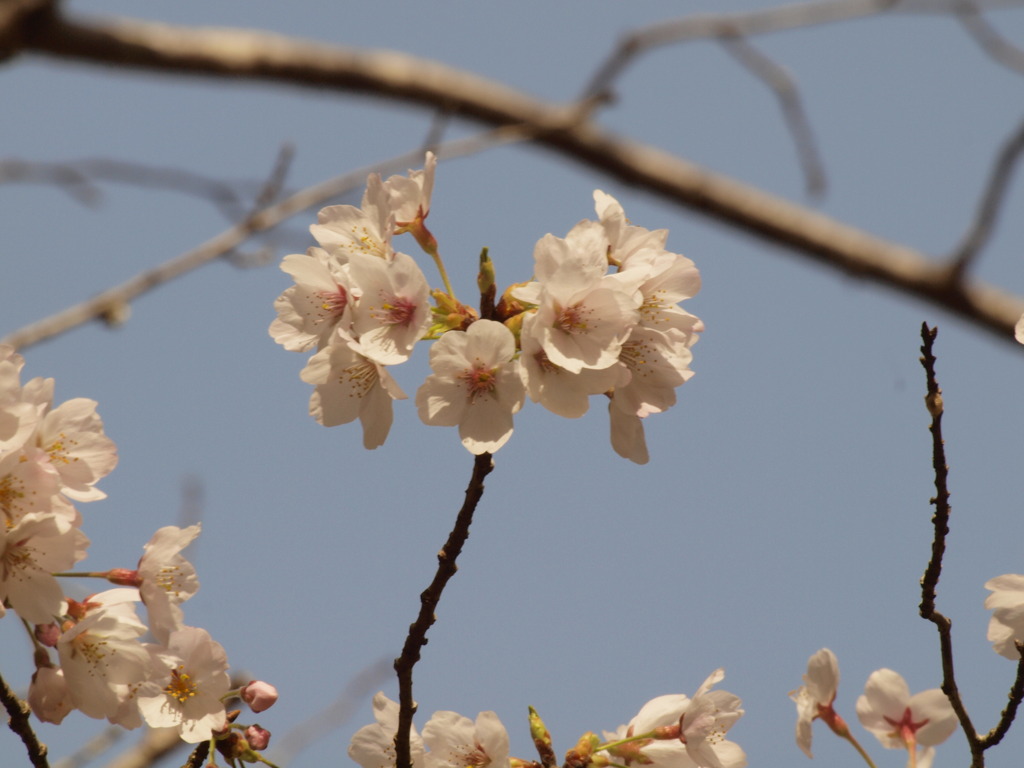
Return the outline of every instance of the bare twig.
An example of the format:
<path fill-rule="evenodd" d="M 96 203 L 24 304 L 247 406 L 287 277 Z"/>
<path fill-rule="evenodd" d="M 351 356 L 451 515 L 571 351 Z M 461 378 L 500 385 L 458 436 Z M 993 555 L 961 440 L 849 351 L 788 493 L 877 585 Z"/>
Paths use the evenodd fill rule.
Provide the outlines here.
<path fill-rule="evenodd" d="M 977 733 L 959 693 L 955 678 L 951 631 L 952 621 L 935 609 L 936 589 L 940 576 L 951 509 L 949 502 L 948 473 L 941 428 L 941 423 L 944 407 L 941 390 L 936 380 L 933 347 L 937 332 L 923 323 L 921 333 L 923 342 L 921 362 L 926 372 L 927 381 L 926 406 L 931 415 L 932 457 L 936 495 L 930 500 L 936 509 L 932 519 L 934 530 L 931 558 L 921 582 L 922 588 L 921 617 L 935 624 L 939 633 L 943 680 L 941 688 L 948 698 L 964 732 L 972 757 L 971 768 L 984 768 L 984 751 L 999 742 L 1008 730 L 1024 695 L 1024 657 L 1018 664 L 1017 675 L 1010 692 L 1008 703 L 996 727 L 983 737 Z M 1019 642 L 1018 652 L 1024 648 Z"/>
<path fill-rule="evenodd" d="M 960 281 L 991 236 L 1001 206 L 1005 198 L 1010 179 L 1024 150 L 1024 119 L 1002 146 L 995 160 L 992 171 L 974 219 L 958 248 L 950 255 L 949 260 L 952 265 L 954 279 Z"/>
<path fill-rule="evenodd" d="M 963 284 L 952 281 L 948 266 L 934 263 L 918 251 L 873 236 L 818 213 L 704 169 L 674 155 L 606 131 L 588 119 L 578 103 L 567 106 L 545 102 L 485 78 L 401 53 L 352 50 L 253 31 L 194 29 L 130 20 L 75 22 L 54 14 L 46 24 L 39 24 L 28 44 L 37 52 L 67 59 L 182 75 L 198 75 L 288 83 L 300 87 L 354 92 L 417 104 L 436 110 L 440 104 L 461 118 L 514 129 L 537 143 L 591 168 L 739 230 L 835 269 L 894 289 L 945 309 L 1011 343 L 1015 324 L 1024 311 L 1024 300 L 978 280 Z M 818 24 L 878 11 L 887 3 L 842 1 L 777 8 L 768 19 L 776 29 L 808 24 L 808 9 L 815 9 Z M 920 3 L 903 0 L 899 10 L 931 11 L 958 1 Z M 734 30 L 745 36 L 756 32 L 742 27 Z"/>
<path fill-rule="evenodd" d="M 393 663 L 399 682 L 399 713 L 398 730 L 395 737 L 396 757 L 396 768 L 412 768 L 410 738 L 412 719 L 416 709 L 412 691 L 412 676 L 413 668 L 420 658 L 420 649 L 427 644 L 426 632 L 436 620 L 435 611 L 446 584 L 457 570 L 456 561 L 468 536 L 473 514 L 484 492 L 484 480 L 493 468 L 492 454 L 484 453 L 475 457 L 473 473 L 465 494 L 465 500 L 446 542 L 437 555 L 438 567 L 432 582 L 420 595 L 421 608 L 415 621 L 410 627 L 401 654 Z"/>
<path fill-rule="evenodd" d="M 956 9 L 956 16 L 974 41 L 994 60 L 1019 74 L 1024 74 L 1024 50 L 1016 46 L 999 33 L 981 14 L 981 8 L 976 0 L 962 0 Z"/>
<path fill-rule="evenodd" d="M 26 703 L 20 700 L 9 687 L 4 679 L 0 676 L 0 699 L 8 715 L 8 726 L 15 734 L 19 736 L 25 746 L 30 762 L 34 768 L 49 768 L 47 756 L 47 747 L 39 741 L 29 722 L 30 710 Z"/>
<path fill-rule="evenodd" d="M 43 183 L 55 185 L 83 205 L 94 206 L 99 203 L 102 193 L 96 182 L 105 181 L 147 188 L 176 191 L 210 201 L 224 217 L 233 222 L 242 218 L 246 213 L 245 200 L 254 198 L 260 192 L 261 184 L 255 181 L 225 181 L 178 169 L 108 158 L 92 158 L 60 162 L 40 162 L 9 158 L 0 161 L 0 184 L 15 183 Z"/>
<path fill-rule="evenodd" d="M 99 294 L 93 298 L 24 327 L 0 339 L 0 343 L 23 349 L 93 320 L 124 316 L 131 301 L 146 292 L 229 253 L 255 234 L 272 228 L 299 212 L 318 206 L 363 184 L 368 173 L 403 169 L 422 160 L 422 154 L 417 150 L 376 165 L 354 171 L 297 192 L 280 202 L 263 209 L 198 247 Z M 500 143 L 521 140 L 530 136 L 530 130 L 515 126 L 508 126 L 465 139 L 450 142 L 439 148 L 439 156 L 449 158 L 470 154 Z"/>
<path fill-rule="evenodd" d="M 775 93 L 783 116 L 794 142 L 804 175 L 806 192 L 810 197 L 820 197 L 825 191 L 826 181 L 824 169 L 809 121 L 803 109 L 799 92 L 793 80 L 785 69 L 752 45 L 743 37 L 726 35 L 720 38 L 723 48 Z"/>

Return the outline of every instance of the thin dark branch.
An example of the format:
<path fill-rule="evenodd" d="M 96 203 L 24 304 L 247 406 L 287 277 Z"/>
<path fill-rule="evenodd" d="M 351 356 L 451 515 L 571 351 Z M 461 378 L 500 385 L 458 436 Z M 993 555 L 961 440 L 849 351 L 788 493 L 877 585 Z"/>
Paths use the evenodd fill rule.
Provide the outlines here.
<path fill-rule="evenodd" d="M 991 236 L 1001 207 L 1005 199 L 1010 180 L 1020 158 L 1024 151 L 1024 120 L 1022 120 L 1013 133 L 1005 142 L 998 153 L 988 182 L 978 207 L 975 218 L 959 246 L 950 256 L 955 280 L 960 281 Z"/>
<path fill-rule="evenodd" d="M 26 703 L 20 700 L 8 686 L 5 680 L 0 676 L 0 699 L 9 716 L 8 725 L 12 732 L 20 737 L 26 748 L 30 762 L 34 768 L 49 768 L 47 756 L 47 747 L 39 741 L 29 722 L 30 710 Z"/>
<path fill-rule="evenodd" d="M 948 471 L 941 428 L 944 407 L 941 390 L 936 379 L 933 348 L 938 328 L 930 329 L 925 322 L 921 327 L 922 351 L 921 363 L 926 372 L 927 386 L 925 402 L 932 419 L 929 429 L 932 437 L 932 461 L 936 494 L 930 501 L 934 505 L 932 554 L 921 583 L 922 588 L 921 617 L 934 623 L 939 633 L 943 680 L 941 688 L 946 695 L 964 731 L 972 756 L 971 768 L 982 768 L 984 764 L 983 752 L 976 732 L 960 696 L 955 679 L 951 633 L 952 621 L 935 609 L 936 589 L 940 577 L 951 508 L 949 502 Z"/>
<path fill-rule="evenodd" d="M 198 744 L 189 757 L 185 764 L 181 768 L 201 768 L 209 755 L 209 741 L 205 741 Z"/>
<path fill-rule="evenodd" d="M 810 124 L 802 105 L 800 94 L 793 79 L 784 68 L 752 45 L 745 37 L 727 35 L 719 38 L 723 48 L 752 74 L 763 82 L 776 96 L 785 122 L 794 142 L 805 180 L 805 189 L 809 197 L 819 197 L 825 192 L 826 182 L 824 168 Z"/>
<path fill-rule="evenodd" d="M 981 9 L 975 0 L 962 0 L 956 11 L 956 16 L 970 36 L 992 59 L 1019 74 L 1024 74 L 1024 51 L 1002 36 L 981 14 Z"/>
<path fill-rule="evenodd" d="M 1000 721 L 989 733 L 980 738 L 982 749 L 986 749 L 999 743 L 1008 731 L 1016 715 L 1018 708 L 1024 697 L 1024 643 L 1017 641 L 1015 644 L 1018 652 L 1021 656 L 1018 664 L 1016 677 L 1009 693 L 1007 705 L 1001 714 Z"/>
<path fill-rule="evenodd" d="M 474 512 L 483 494 L 485 477 L 493 470 L 492 454 L 484 453 L 475 457 L 473 473 L 465 494 L 465 500 L 446 542 L 437 555 L 438 567 L 432 582 L 420 596 L 421 607 L 415 622 L 411 625 L 400 656 L 393 662 L 399 683 L 399 713 L 398 730 L 395 737 L 396 757 L 396 768 L 412 768 L 410 737 L 415 706 L 412 690 L 412 676 L 413 668 L 420 658 L 420 649 L 427 644 L 426 632 L 436 620 L 435 611 L 446 584 L 457 571 L 456 561 L 468 536 Z"/>

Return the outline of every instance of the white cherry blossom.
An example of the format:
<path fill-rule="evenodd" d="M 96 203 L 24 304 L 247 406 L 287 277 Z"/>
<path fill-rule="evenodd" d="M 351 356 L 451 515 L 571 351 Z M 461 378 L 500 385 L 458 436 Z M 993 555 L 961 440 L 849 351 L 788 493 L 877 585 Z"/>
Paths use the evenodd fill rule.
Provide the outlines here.
<path fill-rule="evenodd" d="M 809 658 L 806 673 L 803 677 L 804 685 L 790 693 L 790 697 L 797 705 L 796 740 L 799 747 L 810 758 L 814 758 L 811 751 L 812 739 L 812 721 L 820 717 L 826 720 L 830 726 L 843 720 L 833 711 L 833 703 L 836 695 L 840 677 L 837 658 L 829 649 L 823 648 Z"/>
<path fill-rule="evenodd" d="M 341 335 L 335 341 L 312 357 L 301 373 L 302 379 L 316 387 L 310 401 L 310 414 L 323 426 L 334 426 L 350 422 L 359 417 L 363 429 L 364 447 L 372 450 L 383 444 L 389 432 L 393 419 L 392 400 L 407 398 L 383 364 L 367 356 L 361 342 Z"/>
<path fill-rule="evenodd" d="M 422 222 L 429 215 L 437 161 L 436 155 L 428 150 L 425 157 L 424 169 L 420 170 L 410 170 L 407 176 L 396 175 L 389 177 L 383 184 L 389 195 L 389 204 L 395 220 L 395 225 L 399 233 L 410 230 L 417 221 Z"/>
<path fill-rule="evenodd" d="M 874 735 L 884 747 L 891 749 L 907 749 L 909 753 L 908 766 L 921 766 L 932 759 L 929 749 L 945 741 L 957 727 L 957 719 L 946 695 L 939 689 L 930 689 L 911 696 L 905 680 L 897 673 L 889 669 L 880 669 L 871 674 L 865 686 L 865 692 L 857 699 L 856 710 L 861 724 Z"/>
<path fill-rule="evenodd" d="M 179 605 L 198 592 L 199 584 L 194 566 L 180 554 L 200 534 L 201 526 L 197 524 L 183 529 L 176 526 L 161 527 L 144 547 L 144 552 L 138 564 L 139 590 L 142 602 L 146 605 L 149 627 L 157 641 L 162 644 L 167 644 L 170 633 L 182 627 L 183 613 Z"/>
<path fill-rule="evenodd" d="M 426 768 L 509 768 L 509 739 L 506 729 L 493 711 L 481 712 L 475 722 L 454 712 L 440 711 L 435 713 L 423 728 L 423 740 L 429 749 L 426 755 Z"/>
<path fill-rule="evenodd" d="M 205 629 L 184 626 L 170 635 L 166 650 L 157 651 L 161 661 L 161 673 L 140 686 L 136 695 L 140 712 L 150 728 L 176 727 L 185 742 L 196 743 L 210 739 L 213 732 L 223 730 L 227 725 L 226 711 L 221 698 L 230 688 L 227 658 L 222 646 L 213 640 Z"/>
<path fill-rule="evenodd" d="M 984 587 L 992 592 L 985 600 L 985 608 L 993 611 L 988 628 L 987 638 L 992 643 L 995 651 L 1006 658 L 1017 661 L 1021 658 L 1014 641 L 1024 642 L 1024 574 L 1006 574 L 994 578 L 985 583 Z"/>
<path fill-rule="evenodd" d="M 399 704 L 385 696 L 381 691 L 373 697 L 373 710 L 376 723 L 362 727 L 354 734 L 348 749 L 348 756 L 363 768 L 393 768 L 396 764 L 396 759 L 394 742 L 398 727 Z M 411 761 L 414 768 L 425 768 L 424 748 L 423 740 L 413 726 L 410 733 Z"/>
<path fill-rule="evenodd" d="M 348 205 L 327 206 L 318 213 L 318 223 L 310 227 L 310 231 L 324 249 L 344 262 L 356 254 L 369 255 L 388 260 L 393 256 L 391 241 L 395 225 L 388 192 L 385 188 L 379 174 L 370 174 L 367 180 L 367 186 L 360 208 Z"/>
<path fill-rule="evenodd" d="M 274 303 L 278 316 L 272 323 L 269 330 L 271 337 L 289 351 L 304 351 L 325 346 L 336 327 L 346 328 L 351 319 L 351 310 L 355 300 L 346 264 L 323 249 L 313 247 L 307 255 L 291 254 L 282 259 L 281 269 L 294 278 L 295 284 L 283 292 Z"/>
<path fill-rule="evenodd" d="M 473 454 L 493 453 L 505 444 L 513 432 L 513 416 L 523 404 L 525 390 L 515 355 L 515 338 L 503 324 L 493 321 L 481 320 L 472 324 L 467 331 L 449 330 L 430 349 L 430 364 L 433 372 L 417 392 L 416 402 L 420 417 L 426 424 L 438 426 L 458 426 L 463 445 Z"/>

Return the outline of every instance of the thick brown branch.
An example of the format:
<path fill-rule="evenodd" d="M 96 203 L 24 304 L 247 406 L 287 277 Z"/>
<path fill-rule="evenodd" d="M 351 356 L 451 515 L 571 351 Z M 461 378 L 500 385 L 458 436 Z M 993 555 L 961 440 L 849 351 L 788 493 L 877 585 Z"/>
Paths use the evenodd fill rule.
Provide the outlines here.
<path fill-rule="evenodd" d="M 400 656 L 393 662 L 399 683 L 399 722 L 395 739 L 396 751 L 396 768 L 411 768 L 410 733 L 415 707 L 412 691 L 412 676 L 413 668 L 420 658 L 420 649 L 427 644 L 426 633 L 436 619 L 435 610 L 447 583 L 457 570 L 456 561 L 468 536 L 473 514 L 484 490 L 484 480 L 493 468 L 491 453 L 476 455 L 472 476 L 466 491 L 465 500 L 446 542 L 437 555 L 438 567 L 432 582 L 420 595 L 421 607 L 415 622 L 411 625 Z"/>
<path fill-rule="evenodd" d="M 845 273 L 893 288 L 953 313 L 1008 340 L 1024 308 L 1023 300 L 979 281 L 956 284 L 948 267 L 932 262 L 918 251 L 881 239 L 820 214 L 706 170 L 666 152 L 611 133 L 584 118 L 586 113 L 577 107 L 547 103 L 484 78 L 400 53 L 346 49 L 264 33 L 223 29 L 191 29 L 138 21 L 72 22 L 55 15 L 28 43 L 35 51 L 63 58 L 159 72 L 260 80 L 318 89 L 326 88 L 400 100 L 434 109 L 441 106 L 457 116 L 497 126 L 525 126 L 536 142 L 603 173 Z"/>
<path fill-rule="evenodd" d="M 26 748 L 30 762 L 34 768 L 49 768 L 47 756 L 47 747 L 39 741 L 29 722 L 30 711 L 28 706 L 18 698 L 8 686 L 4 679 L 0 676 L 0 700 L 9 716 L 8 724 L 13 733 L 19 736 Z"/>

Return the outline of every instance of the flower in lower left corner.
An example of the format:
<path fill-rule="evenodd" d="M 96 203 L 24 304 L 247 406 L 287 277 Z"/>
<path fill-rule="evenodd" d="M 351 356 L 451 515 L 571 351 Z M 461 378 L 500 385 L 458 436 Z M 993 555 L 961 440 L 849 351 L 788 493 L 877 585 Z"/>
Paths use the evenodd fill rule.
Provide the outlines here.
<path fill-rule="evenodd" d="M 227 726 L 226 710 L 221 698 L 230 688 L 227 657 L 223 647 L 212 639 L 207 631 L 197 627 L 184 627 L 170 634 L 167 647 L 153 650 L 160 657 L 163 673 L 149 680 L 140 687 L 136 695 L 140 711 L 150 727 L 176 727 L 185 742 L 197 743 L 210 739 L 214 731 L 220 731 Z"/>
<path fill-rule="evenodd" d="M 363 768 L 392 768 L 396 765 L 395 738 L 398 728 L 399 704 L 391 700 L 380 691 L 373 697 L 373 709 L 376 723 L 362 727 L 353 736 L 347 754 Z M 413 768 L 424 768 L 424 749 L 423 740 L 413 726 L 410 733 L 411 761 Z"/>

